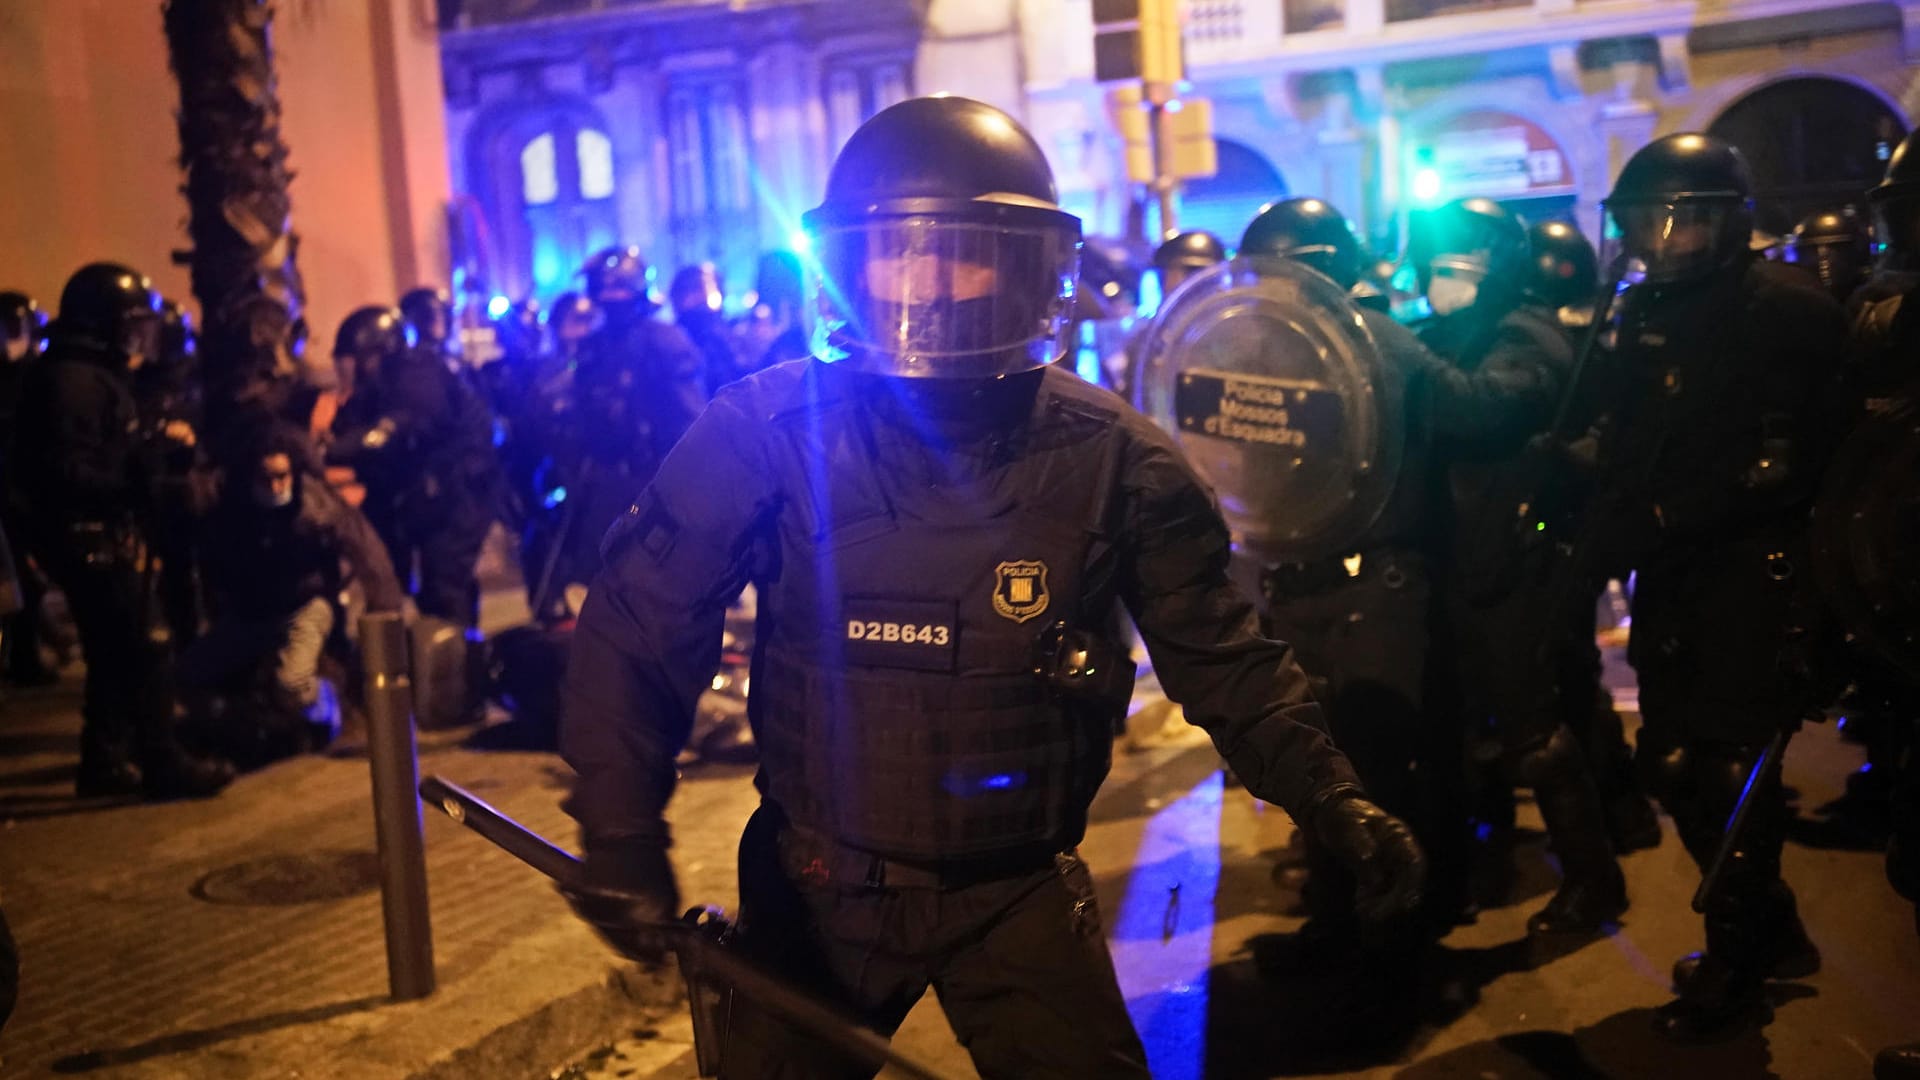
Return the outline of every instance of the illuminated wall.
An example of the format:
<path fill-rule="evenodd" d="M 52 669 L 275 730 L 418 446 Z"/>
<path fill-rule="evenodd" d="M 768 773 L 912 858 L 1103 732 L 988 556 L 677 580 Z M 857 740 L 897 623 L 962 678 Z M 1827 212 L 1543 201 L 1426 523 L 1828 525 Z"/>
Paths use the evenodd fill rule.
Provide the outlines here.
<path fill-rule="evenodd" d="M 1764 214 L 1780 220 L 1844 195 L 1863 166 L 1904 133 L 1920 100 L 1915 79 L 1920 43 L 1895 5 L 1815 0 L 1786 4 L 1744 0 L 1697 7 L 1650 0 L 1290 0 L 1281 6 L 1250 0 L 1213 0 L 1188 7 L 1186 50 L 1193 89 L 1214 99 L 1217 135 L 1264 158 L 1295 195 L 1321 195 L 1340 207 L 1385 249 L 1400 243 L 1409 214 L 1436 201 L 1469 194 L 1499 197 L 1531 217 L 1570 217 L 1598 238 L 1599 204 L 1626 157 L 1657 135 L 1734 124 L 1752 95 L 1784 80 L 1812 79 L 1773 96 L 1742 131 L 1771 133 L 1755 154 Z M 1100 86 L 1092 81 L 1090 0 L 1022 0 L 1023 64 L 1035 133 L 1066 169 L 1067 196 L 1096 233 L 1119 234 L 1127 227 L 1128 188 Z M 1202 214 L 1208 224 L 1231 217 L 1216 201 Z M 1809 119 L 1817 108 L 1836 113 L 1824 124 Z M 1249 192 L 1245 214 L 1258 206 Z"/>
<path fill-rule="evenodd" d="M 187 246 L 174 114 L 179 97 L 168 66 L 159 4 L 126 0 L 5 0 L 0 15 L 0 121 L 14 156 L 0 177 L 0 288 L 23 287 L 51 308 L 67 275 L 86 261 L 115 258 L 146 270 L 170 297 L 189 300 L 186 271 L 171 264 L 171 251 Z M 442 147 L 439 68 L 434 28 L 419 20 L 420 5 L 392 0 L 281 4 L 274 31 L 286 138 L 291 151 L 293 208 L 316 348 L 330 349 L 332 331 L 350 308 L 366 302 L 392 299 L 419 280 L 443 280 L 446 272 L 440 208 L 449 194 Z"/>

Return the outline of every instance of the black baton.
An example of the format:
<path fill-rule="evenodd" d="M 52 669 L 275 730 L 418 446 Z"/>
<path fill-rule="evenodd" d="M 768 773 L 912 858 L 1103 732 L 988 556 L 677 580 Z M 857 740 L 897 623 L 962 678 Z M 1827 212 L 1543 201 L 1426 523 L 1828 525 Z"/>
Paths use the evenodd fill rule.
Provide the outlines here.
<path fill-rule="evenodd" d="M 1749 774 L 1739 799 L 1729 817 L 1722 840 L 1691 901 L 1692 910 L 1704 915 L 1722 887 L 1727 867 L 1736 855 L 1747 830 L 1747 824 L 1759 795 L 1777 772 L 1787 745 L 1798 724 L 1779 730 L 1757 760 Z"/>
<path fill-rule="evenodd" d="M 701 976 L 711 976 L 777 1016 L 864 1063 L 891 1066 L 915 1080 L 946 1080 L 944 1074 L 903 1054 L 879 1034 L 766 973 L 714 940 L 706 923 L 691 918 L 685 922 L 666 923 L 654 928 L 672 952 Z M 580 861 L 464 789 L 438 776 L 428 776 L 420 783 L 419 794 L 428 803 L 566 888 L 580 886 Z M 705 909 L 695 909 L 689 916 L 702 916 Z"/>

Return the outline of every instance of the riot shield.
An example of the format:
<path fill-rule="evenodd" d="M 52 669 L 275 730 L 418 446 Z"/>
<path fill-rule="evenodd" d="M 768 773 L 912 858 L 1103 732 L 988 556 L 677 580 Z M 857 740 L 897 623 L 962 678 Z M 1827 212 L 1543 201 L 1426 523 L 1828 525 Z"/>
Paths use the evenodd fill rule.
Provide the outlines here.
<path fill-rule="evenodd" d="M 1334 281 L 1292 260 L 1239 258 L 1195 275 L 1168 297 L 1142 340 L 1139 400 L 1144 412 L 1170 432 L 1201 476 L 1214 488 L 1237 545 L 1268 561 L 1302 562 L 1350 552 L 1388 503 L 1399 471 L 1403 434 L 1401 376 L 1385 362 L 1357 307 Z"/>
<path fill-rule="evenodd" d="M 1814 570 L 1824 600 L 1854 650 L 1914 685 L 1920 685 L 1920 380 L 1914 380 L 1854 428 L 1843 443 L 1823 481 L 1814 516 Z"/>

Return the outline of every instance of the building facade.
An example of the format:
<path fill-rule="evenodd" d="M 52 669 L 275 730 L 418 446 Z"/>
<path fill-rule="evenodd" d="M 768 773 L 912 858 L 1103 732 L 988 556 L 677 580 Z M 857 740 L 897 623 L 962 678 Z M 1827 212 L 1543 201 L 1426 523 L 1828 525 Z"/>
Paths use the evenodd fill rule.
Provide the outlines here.
<path fill-rule="evenodd" d="M 616 242 L 638 244 L 660 270 L 713 261 L 731 292 L 751 287 L 755 259 L 764 250 L 797 246 L 799 214 L 817 202 L 833 152 L 873 112 L 918 92 L 914 62 L 923 37 L 925 5 L 911 0 L 722 0 L 683 2 L 647 0 L 470 0 L 442 34 L 449 160 L 456 190 L 470 196 L 490 289 L 502 295 L 550 297 L 577 284 L 575 273 L 588 253 Z"/>
<path fill-rule="evenodd" d="M 1221 172 L 1187 186 L 1179 223 L 1218 231 L 1231 242 L 1261 203 L 1287 194 L 1323 196 L 1346 211 L 1382 251 L 1398 250 L 1410 213 L 1456 196 L 1485 195 L 1505 201 L 1529 219 L 1572 219 L 1598 240 L 1601 201 L 1628 155 L 1655 137 L 1681 131 L 1714 131 L 1742 146 L 1756 169 L 1761 228 L 1783 232 L 1805 213 L 1859 201 L 1920 107 L 1920 4 L 1807 0 L 1188 0 L 1184 30 L 1189 79 L 1214 105 Z M 1066 198 L 1096 232 L 1123 234 L 1134 199 L 1093 70 L 1091 0 L 1022 0 L 1021 17 L 1029 122 L 1060 168 Z"/>

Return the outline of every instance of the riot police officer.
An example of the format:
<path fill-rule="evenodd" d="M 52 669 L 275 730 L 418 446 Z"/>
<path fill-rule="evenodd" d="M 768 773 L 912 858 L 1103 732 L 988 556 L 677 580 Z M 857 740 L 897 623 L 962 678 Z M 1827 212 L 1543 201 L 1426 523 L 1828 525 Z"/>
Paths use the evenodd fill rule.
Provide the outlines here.
<path fill-rule="evenodd" d="M 1008 115 L 974 100 L 915 98 L 883 111 L 855 132 L 833 167 L 824 204 L 807 215 L 832 311 L 822 358 L 772 368 L 724 388 L 607 540 L 608 564 L 587 599 L 569 667 L 562 751 L 579 776 L 567 808 L 582 823 L 587 883 L 575 906 L 624 950 L 646 950 L 645 926 L 678 910 L 663 814 L 696 692 L 713 666 L 727 599 L 751 580 L 761 603 L 752 698 L 763 800 L 741 843 L 743 947 L 757 959 L 889 1034 L 931 983 L 983 1075 L 1147 1076 L 1101 934 L 1088 870 L 1074 852 L 1111 754 L 1112 725 L 1130 696 L 1130 666 L 1112 628 L 1117 603 L 1134 617 L 1168 691 L 1213 738 L 1253 793 L 1286 808 L 1360 874 L 1366 909 L 1385 916 L 1415 899 L 1420 858 L 1404 827 L 1365 799 L 1285 646 L 1255 636 L 1252 608 L 1227 585 L 1228 536 L 1207 495 L 1169 441 L 1119 400 L 1054 367 L 1074 282 L 1079 221 L 1061 210 L 1042 150 Z M 865 1075 L 762 1012 L 736 1001 L 720 1072 L 728 1077 Z"/>
<path fill-rule="evenodd" d="M 0 357 L 0 527 L 9 522 L 15 511 L 8 498 L 7 434 L 16 429 L 20 394 L 28 369 L 40 356 L 47 320 L 31 296 L 15 291 L 0 292 L 0 338 L 5 352 Z M 24 549 L 15 567 L 20 592 L 18 609 L 0 618 L 4 640 L 0 642 L 0 677 L 17 685 L 45 685 L 58 677 L 41 659 L 39 632 L 40 607 L 46 587 L 36 567 L 26 562 Z M 26 535 L 17 520 L 9 527 L 17 539 Z"/>
<path fill-rule="evenodd" d="M 1593 553 L 1615 576 L 1637 571 L 1629 658 L 1637 673 L 1642 721 L 1639 754 L 1657 773 L 1653 787 L 1673 817 L 1688 852 L 1704 869 L 1726 839 L 1726 823 L 1763 747 L 1781 730 L 1825 703 L 1809 668 L 1807 511 L 1834 438 L 1832 421 L 1845 328 L 1839 306 L 1802 273 L 1759 258 L 1750 248 L 1752 175 L 1738 150 L 1712 135 L 1682 134 L 1657 139 L 1628 160 L 1605 205 L 1627 256 L 1644 265 L 1644 280 L 1623 294 L 1603 372 L 1595 493 L 1586 511 Z M 1706 914 L 1706 950 L 1675 965 L 1676 1000 L 1658 1011 L 1660 1030 L 1678 1039 L 1704 1035 L 1758 1017 L 1766 977 L 1809 974 L 1818 961 L 1779 869 L 1787 812 L 1776 774 L 1753 785 L 1750 825 Z"/>
<path fill-rule="evenodd" d="M 1872 261 L 1872 241 L 1865 224 L 1851 208 L 1814 213 L 1797 223 L 1783 244 L 1782 261 L 1803 267 L 1816 276 L 1821 284 L 1836 301 L 1843 304 L 1866 282 Z"/>
<path fill-rule="evenodd" d="M 1528 230 L 1529 270 L 1524 292 L 1529 299 L 1554 310 L 1564 326 L 1571 330 L 1584 329 L 1590 320 L 1599 281 L 1598 256 L 1592 244 L 1581 230 L 1568 222 L 1551 220 L 1532 225 Z"/>
<path fill-rule="evenodd" d="M 164 622 L 176 651 L 197 637 L 203 612 L 193 544 L 199 500 L 197 479 L 204 479 L 200 456 L 199 434 L 204 425 L 197 364 L 197 341 L 191 315 L 176 302 L 162 299 L 159 350 L 133 373 L 132 386 L 142 431 L 154 463 L 154 507 L 149 538 L 160 564 L 158 584 Z"/>
<path fill-rule="evenodd" d="M 363 511 L 388 548 L 394 568 L 403 584 L 412 578 L 416 556 L 419 561 L 416 601 L 422 614 L 471 628 L 478 622 L 478 590 L 474 570 L 495 510 L 497 476 L 492 444 L 492 419 L 484 404 L 468 384 L 425 349 L 409 348 L 409 329 L 398 310 L 369 305 L 348 314 L 336 334 L 334 351 L 346 396 L 333 422 L 330 460 L 352 466 L 368 491 Z"/>
<path fill-rule="evenodd" d="M 1527 231 L 1511 213 L 1492 200 L 1469 197 L 1432 211 L 1409 254 L 1435 315 L 1420 336 L 1450 366 L 1432 374 L 1428 388 L 1439 470 L 1440 502 L 1450 520 L 1432 535 L 1440 570 L 1436 611 L 1442 629 L 1436 709 L 1453 714 L 1434 725 L 1436 732 L 1465 737 L 1490 716 L 1509 771 L 1515 781 L 1532 788 L 1563 870 L 1561 889 L 1528 923 L 1533 934 L 1596 932 L 1626 909 L 1627 897 L 1597 785 L 1579 737 L 1565 722 L 1567 699 L 1585 713 L 1594 703 L 1591 676 L 1569 685 L 1564 660 L 1570 650 L 1592 651 L 1592 582 L 1584 576 L 1569 583 L 1552 550 L 1517 534 L 1513 491 L 1527 440 L 1548 430 L 1572 364 L 1572 346 L 1553 311 L 1526 296 L 1530 267 Z"/>
<path fill-rule="evenodd" d="M 1619 854 L 1658 845 L 1660 834 L 1658 820 L 1633 767 L 1631 748 L 1625 740 L 1623 720 L 1614 707 L 1611 691 L 1602 684 L 1603 664 L 1597 640 L 1580 626 L 1570 625 L 1556 662 L 1565 722 L 1581 743 L 1603 799 L 1609 832 Z M 1559 322 L 1570 334 L 1583 335 L 1591 326 L 1601 286 L 1597 252 L 1581 229 L 1565 221 L 1549 220 L 1528 227 L 1529 258 L 1527 281 L 1522 290 L 1528 302 L 1553 309 Z M 1595 602 L 1607 583 L 1593 580 Z"/>
<path fill-rule="evenodd" d="M 590 259 L 584 271 L 589 295 L 602 314 L 602 324 L 582 346 L 572 381 L 572 421 L 550 449 L 553 465 L 547 485 L 549 491 L 565 490 L 563 513 L 553 541 L 561 547 L 545 602 L 553 601 L 566 584 L 589 582 L 600 564 L 598 539 L 627 508 L 705 404 L 702 355 L 681 328 L 657 318 L 659 308 L 651 290 L 652 272 L 637 246 L 609 248 Z"/>
<path fill-rule="evenodd" d="M 805 271 L 798 256 L 792 251 L 774 250 L 762 254 L 757 262 L 754 291 L 746 312 L 734 325 L 733 351 L 743 374 L 787 361 L 807 358 L 811 345 L 806 313 Z"/>
<path fill-rule="evenodd" d="M 1408 387 L 1398 397 L 1376 387 L 1381 401 L 1400 401 L 1399 414 L 1381 419 L 1401 430 L 1401 461 L 1382 511 L 1327 553 L 1310 558 L 1262 559 L 1258 574 L 1271 636 L 1294 643 L 1303 666 L 1328 682 L 1324 695 L 1330 731 L 1380 805 L 1407 820 L 1434 859 L 1460 855 L 1430 811 L 1432 792 L 1422 786 L 1427 775 L 1424 707 L 1431 583 L 1423 536 L 1430 527 L 1426 472 L 1430 451 L 1423 384 L 1431 372 L 1445 366 L 1380 307 L 1360 305 L 1359 314 L 1378 349 L 1382 380 Z M 1344 215 L 1320 198 L 1293 198 L 1264 206 L 1241 236 L 1238 251 L 1254 273 L 1271 273 L 1272 259 L 1304 265 L 1329 278 L 1340 296 L 1351 296 L 1361 277 L 1363 247 Z M 1351 911 L 1351 881 L 1309 844 L 1311 875 L 1303 895 L 1311 918 L 1307 935 L 1317 949 L 1351 950 L 1360 939 Z M 1429 917 L 1425 929 L 1436 937 L 1452 925 L 1449 911 Z M 1412 956 L 1401 956 L 1393 967 L 1398 975 Z M 1297 505 L 1280 509 L 1283 516 L 1301 513 Z"/>
<path fill-rule="evenodd" d="M 676 273 L 667 293 L 676 323 L 700 351 L 703 357 L 703 381 L 706 392 L 711 395 L 721 386 L 745 373 L 739 368 L 734 349 L 734 342 L 723 317 L 725 298 L 717 270 L 711 262 L 684 267 Z"/>
<path fill-rule="evenodd" d="M 1170 295 L 1194 273 L 1227 261 L 1227 251 L 1219 237 L 1201 230 L 1191 230 L 1178 233 L 1160 244 L 1153 253 L 1152 264 L 1160 280 L 1162 297 Z"/>
<path fill-rule="evenodd" d="M 446 289 L 430 286 L 419 286 L 403 294 L 398 301 L 398 308 L 407 325 L 412 330 L 414 347 L 445 362 L 452 348 L 454 311 L 451 295 Z"/>
<path fill-rule="evenodd" d="M 1893 152 L 1882 182 L 1867 194 L 1882 251 L 1869 281 L 1847 300 L 1847 314 L 1853 330 L 1854 347 L 1853 384 L 1868 411 L 1880 411 L 1886 397 L 1911 380 L 1920 368 L 1914 358 L 1920 355 L 1920 302 L 1908 302 L 1920 287 L 1920 143 L 1910 134 Z"/>
<path fill-rule="evenodd" d="M 159 350 L 161 301 L 148 279 L 125 266 L 96 262 L 77 271 L 65 286 L 48 353 L 26 376 L 10 458 L 11 482 L 22 504 L 26 546 L 65 594 L 79 630 L 87 671 L 78 791 L 81 795 L 142 793 L 155 798 L 210 795 L 232 779 L 231 766 L 188 756 L 172 737 L 173 698 L 166 676 L 165 634 L 152 634 L 151 589 L 135 559 L 151 512 L 151 465 L 146 459 L 129 378 Z"/>

